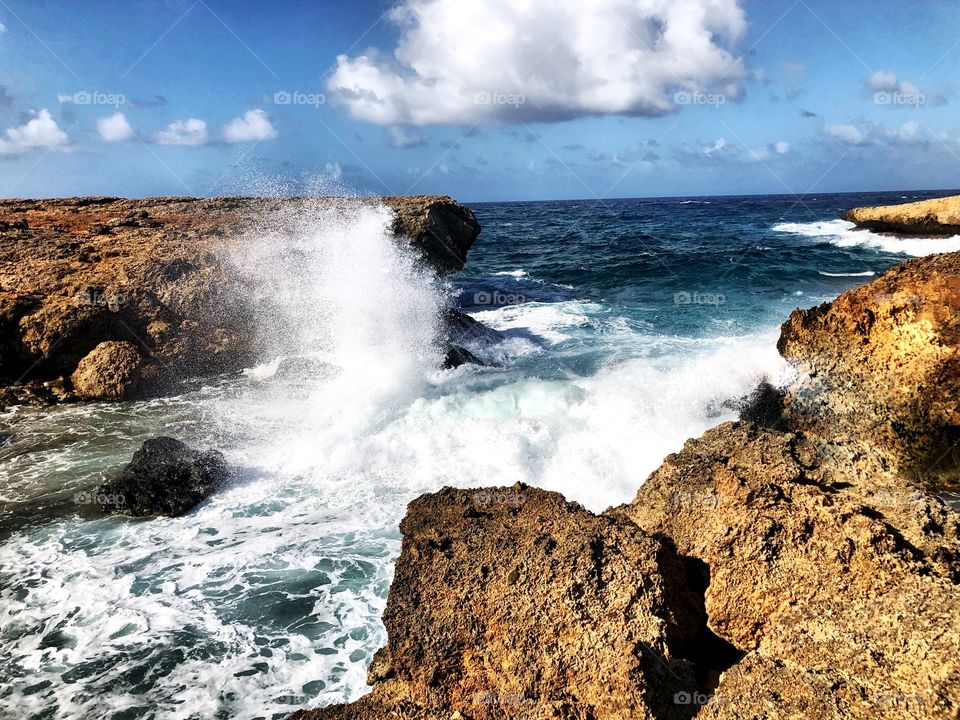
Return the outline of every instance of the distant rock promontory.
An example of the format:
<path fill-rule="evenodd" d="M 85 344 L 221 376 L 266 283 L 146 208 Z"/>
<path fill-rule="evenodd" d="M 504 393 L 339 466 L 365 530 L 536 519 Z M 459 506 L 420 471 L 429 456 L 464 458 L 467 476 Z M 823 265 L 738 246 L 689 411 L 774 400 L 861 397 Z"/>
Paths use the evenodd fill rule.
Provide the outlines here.
<path fill-rule="evenodd" d="M 842 215 L 843 219 L 856 224 L 862 228 L 883 232 L 905 235 L 934 236 L 939 235 L 960 235 L 960 196 L 952 196 L 910 203 L 886 206 L 853 208 Z"/>

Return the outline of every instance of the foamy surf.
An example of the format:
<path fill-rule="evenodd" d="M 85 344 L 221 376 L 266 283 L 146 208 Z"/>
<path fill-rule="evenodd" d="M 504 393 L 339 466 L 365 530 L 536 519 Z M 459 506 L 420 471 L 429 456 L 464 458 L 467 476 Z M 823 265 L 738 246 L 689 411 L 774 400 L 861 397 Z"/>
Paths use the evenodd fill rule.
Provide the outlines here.
<path fill-rule="evenodd" d="M 854 223 L 842 220 L 831 220 L 806 223 L 781 223 L 774 226 L 773 231 L 793 234 L 816 239 L 821 239 L 842 248 L 865 247 L 889 253 L 902 254 L 914 257 L 920 257 L 934 254 L 960 251 L 960 236 L 937 238 L 910 238 L 881 235 L 868 230 L 858 229 Z"/>

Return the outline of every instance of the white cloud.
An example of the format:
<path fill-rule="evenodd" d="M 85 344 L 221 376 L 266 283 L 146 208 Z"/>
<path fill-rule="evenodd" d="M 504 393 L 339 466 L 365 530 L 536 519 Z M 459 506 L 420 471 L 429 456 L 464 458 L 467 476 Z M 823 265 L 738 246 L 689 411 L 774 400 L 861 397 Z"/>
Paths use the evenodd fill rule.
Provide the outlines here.
<path fill-rule="evenodd" d="M 30 120 L 23 125 L 7 129 L 0 139 L 0 155 L 8 155 L 17 154 L 38 148 L 53 149 L 66 149 L 70 142 L 68 135 L 59 127 L 47 109 L 42 109 Z"/>
<path fill-rule="evenodd" d="M 223 139 L 229 143 L 238 143 L 271 140 L 278 137 L 278 133 L 272 125 L 266 113 L 260 109 L 255 109 L 246 112 L 242 118 L 236 118 L 227 123 L 223 131 Z"/>
<path fill-rule="evenodd" d="M 5 25 L 2 23 L 0 23 L 0 34 L 5 33 L 7 29 Z"/>
<path fill-rule="evenodd" d="M 157 144 L 197 146 L 205 144 L 209 138 L 207 124 L 202 120 L 192 118 L 187 120 L 173 122 L 164 130 L 155 133 L 154 140 Z"/>
<path fill-rule="evenodd" d="M 421 133 L 418 129 L 399 126 L 389 126 L 385 132 L 388 142 L 392 147 L 406 149 L 425 145 L 426 141 Z"/>
<path fill-rule="evenodd" d="M 928 98 L 926 93 L 916 84 L 899 79 L 896 73 L 889 71 L 876 71 L 865 81 L 865 87 L 868 93 L 873 93 L 873 99 L 876 104 L 898 107 L 906 106 L 915 107 L 930 104 L 939 106 L 947 104 L 949 92 L 944 90 L 934 91 L 933 96 Z"/>
<path fill-rule="evenodd" d="M 787 154 L 790 149 L 790 143 L 783 141 L 781 141 L 776 143 L 774 147 L 777 154 Z"/>
<path fill-rule="evenodd" d="M 732 100 L 742 96 L 740 81 L 746 74 L 745 64 L 730 50 L 746 33 L 746 18 L 737 0 L 524 0 L 410 0 L 391 11 L 388 18 L 401 29 L 398 44 L 390 55 L 373 50 L 355 57 L 339 56 L 336 70 L 327 83 L 331 93 L 355 117 L 382 125 L 468 123 L 484 120 L 519 121 L 548 121 L 595 114 L 658 115 L 676 110 L 674 95 L 677 91 L 719 93 Z"/>
<path fill-rule="evenodd" d="M 826 124 L 823 128 L 823 134 L 830 138 L 835 139 L 848 144 L 857 145 L 863 142 L 864 136 L 862 132 L 855 126 L 851 124 Z"/>
<path fill-rule="evenodd" d="M 125 116 L 122 112 L 118 112 L 111 116 L 98 120 L 97 127 L 102 139 L 108 142 L 120 142 L 132 139 L 136 135 Z"/>

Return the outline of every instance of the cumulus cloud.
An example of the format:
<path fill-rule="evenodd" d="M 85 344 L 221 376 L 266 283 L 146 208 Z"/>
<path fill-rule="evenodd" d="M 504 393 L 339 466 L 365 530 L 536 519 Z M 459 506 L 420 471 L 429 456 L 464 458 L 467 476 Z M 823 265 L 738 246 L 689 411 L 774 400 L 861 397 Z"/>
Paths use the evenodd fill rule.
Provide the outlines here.
<path fill-rule="evenodd" d="M 773 161 L 789 153 L 791 148 L 787 141 L 780 141 L 754 147 L 748 147 L 738 143 L 731 143 L 722 137 L 709 144 L 699 143 L 693 146 L 687 144 L 675 149 L 675 157 L 684 164 L 700 164 L 708 160 L 713 164 L 718 162 L 741 163 L 749 163 Z"/>
<path fill-rule="evenodd" d="M 22 153 L 34 149 L 66 149 L 70 142 L 68 135 L 59 127 L 47 109 L 42 109 L 23 125 L 7 129 L 0 139 L 0 155 L 12 155 Z"/>
<path fill-rule="evenodd" d="M 264 111 L 260 109 L 254 109 L 245 113 L 243 117 L 232 119 L 223 129 L 223 140 L 229 143 L 238 143 L 271 140 L 277 138 L 278 134 Z"/>
<path fill-rule="evenodd" d="M 913 83 L 902 80 L 893 71 L 876 71 L 869 76 L 865 82 L 865 90 L 871 94 L 875 103 L 892 107 L 934 105 L 947 105 L 949 93 L 943 90 L 926 92 L 919 86 Z"/>
<path fill-rule="evenodd" d="M 135 134 L 133 129 L 122 112 L 118 112 L 108 117 L 98 120 L 97 124 L 97 128 L 101 138 L 107 142 L 120 142 L 129 140 L 133 138 Z"/>
<path fill-rule="evenodd" d="M 743 94 L 740 82 L 747 74 L 745 63 L 732 52 L 748 27 L 738 0 L 590 0 L 410 0 L 393 9 L 388 17 L 401 31 L 397 46 L 390 55 L 373 49 L 353 58 L 341 54 L 327 86 L 332 96 L 358 118 L 383 125 L 455 124 L 491 120 L 511 122 L 554 121 L 580 116 L 607 114 L 658 115 L 676 110 L 675 92 L 711 92 L 736 100 Z"/>
<path fill-rule="evenodd" d="M 156 133 L 153 138 L 156 143 L 166 145 L 176 145 L 197 146 L 206 144 L 209 138 L 208 130 L 206 122 L 202 120 L 192 118 L 184 121 L 177 121 L 170 124 L 163 130 Z"/>
<path fill-rule="evenodd" d="M 828 138 L 840 141 L 840 142 L 853 145 L 861 144 L 864 140 L 864 135 L 855 125 L 849 124 L 825 124 L 822 130 L 823 134 Z"/>
<path fill-rule="evenodd" d="M 388 142 L 393 148 L 407 149 L 426 145 L 426 141 L 422 134 L 418 129 L 399 126 L 391 126 L 385 129 L 385 134 Z"/>

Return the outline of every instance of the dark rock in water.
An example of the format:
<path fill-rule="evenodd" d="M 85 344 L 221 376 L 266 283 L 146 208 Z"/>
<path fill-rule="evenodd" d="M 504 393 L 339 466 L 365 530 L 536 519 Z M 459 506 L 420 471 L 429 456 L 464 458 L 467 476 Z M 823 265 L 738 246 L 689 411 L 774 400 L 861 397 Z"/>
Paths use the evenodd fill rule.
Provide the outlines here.
<path fill-rule="evenodd" d="M 222 454 L 217 451 L 200 452 L 175 439 L 168 437 L 158 437 L 146 441 L 118 477 L 100 486 L 98 493 L 120 500 L 103 508 L 108 511 L 135 516 L 165 515 L 174 516 L 183 514 L 210 496 L 229 479 L 230 472 Z"/>
<path fill-rule="evenodd" d="M 455 345 L 449 347 L 443 362 L 443 366 L 446 370 L 458 367 L 464 364 L 469 364 L 486 365 L 468 350 L 462 347 Z"/>
<path fill-rule="evenodd" d="M 13 442 L 15 436 L 11 433 L 4 432 L 0 432 L 0 447 L 3 447 Z"/>
<path fill-rule="evenodd" d="M 446 338 L 451 345 L 457 345 L 461 346 L 472 343 L 491 345 L 502 342 L 505 338 L 503 334 L 496 330 L 487 326 L 464 313 L 449 307 L 446 312 L 443 319 Z"/>
<path fill-rule="evenodd" d="M 765 380 L 760 382 L 753 392 L 737 401 L 734 406 L 739 412 L 739 420 L 748 421 L 764 427 L 775 428 L 783 424 L 784 412 L 786 400 L 786 393 Z"/>

